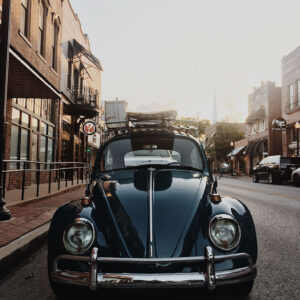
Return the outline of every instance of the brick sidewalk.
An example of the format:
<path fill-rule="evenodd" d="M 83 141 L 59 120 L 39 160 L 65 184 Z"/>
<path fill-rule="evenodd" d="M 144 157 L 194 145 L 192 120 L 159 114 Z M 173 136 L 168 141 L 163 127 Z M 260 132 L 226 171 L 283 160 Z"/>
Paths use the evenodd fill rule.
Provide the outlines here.
<path fill-rule="evenodd" d="M 11 219 L 8 221 L 0 222 L 0 248 L 19 238 L 25 234 L 45 224 L 51 220 L 53 215 L 57 208 L 66 203 L 72 200 L 83 198 L 85 189 L 84 187 L 79 188 L 79 189 L 53 196 L 46 199 L 37 200 L 32 202 L 10 206 L 9 209 L 11 213 Z"/>

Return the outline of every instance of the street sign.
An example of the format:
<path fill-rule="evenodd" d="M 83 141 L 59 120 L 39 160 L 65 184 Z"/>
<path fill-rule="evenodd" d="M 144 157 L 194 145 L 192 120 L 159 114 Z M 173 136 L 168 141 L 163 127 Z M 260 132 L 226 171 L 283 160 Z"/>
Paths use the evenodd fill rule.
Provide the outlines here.
<path fill-rule="evenodd" d="M 86 121 L 83 125 L 83 131 L 85 135 L 93 135 L 96 131 L 96 125 L 94 121 Z"/>
<path fill-rule="evenodd" d="M 272 130 L 275 131 L 282 131 L 286 130 L 287 125 L 286 120 L 280 117 L 275 119 L 272 122 Z"/>

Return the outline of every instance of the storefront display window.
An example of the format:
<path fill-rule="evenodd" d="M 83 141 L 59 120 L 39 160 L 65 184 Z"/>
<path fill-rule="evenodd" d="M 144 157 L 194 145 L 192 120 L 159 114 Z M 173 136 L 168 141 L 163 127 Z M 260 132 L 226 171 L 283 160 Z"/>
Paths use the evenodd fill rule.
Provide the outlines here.
<path fill-rule="evenodd" d="M 54 125 L 50 122 L 52 118 L 51 113 L 51 107 L 52 103 L 47 99 L 13 99 L 12 118 L 11 137 L 10 160 L 29 160 L 30 158 L 42 162 L 53 162 L 54 133 Z M 23 165 L 18 163 L 11 163 L 10 168 L 16 168 L 23 167 Z M 29 147 L 30 139 L 35 146 Z M 46 168 L 49 166 L 41 166 L 42 168 Z"/>

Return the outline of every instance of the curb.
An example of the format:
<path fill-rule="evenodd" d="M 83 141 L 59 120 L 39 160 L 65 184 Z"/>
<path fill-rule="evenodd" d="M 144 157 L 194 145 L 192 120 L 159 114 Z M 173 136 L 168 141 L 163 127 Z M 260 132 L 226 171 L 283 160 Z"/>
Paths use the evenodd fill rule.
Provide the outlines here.
<path fill-rule="evenodd" d="M 26 262 L 29 257 L 34 254 L 37 250 L 43 246 L 47 239 L 50 222 L 49 222 L 22 236 L 16 240 L 1 248 L 0 255 L 0 280 L 4 279 L 8 274 L 20 265 Z"/>

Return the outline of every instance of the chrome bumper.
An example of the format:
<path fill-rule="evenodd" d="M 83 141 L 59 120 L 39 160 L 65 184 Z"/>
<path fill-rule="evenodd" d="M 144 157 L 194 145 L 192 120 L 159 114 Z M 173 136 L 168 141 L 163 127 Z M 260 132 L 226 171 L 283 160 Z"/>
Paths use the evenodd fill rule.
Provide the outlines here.
<path fill-rule="evenodd" d="M 87 286 L 92 290 L 96 290 L 99 288 L 172 288 L 177 287 L 181 288 L 188 287 L 207 287 L 211 290 L 220 285 L 234 284 L 252 280 L 256 277 L 256 268 L 253 264 L 251 257 L 245 253 L 241 253 L 229 255 L 224 255 L 214 256 L 211 247 L 207 246 L 205 249 L 205 256 L 193 257 L 188 257 L 168 258 L 164 259 L 158 258 L 126 258 L 104 257 L 98 257 L 98 248 L 92 248 L 91 257 L 70 255 L 60 255 L 55 259 L 53 269 L 51 276 L 54 281 L 67 284 Z M 113 273 L 104 273 L 98 272 L 98 264 L 111 263 L 149 264 L 180 263 L 186 263 L 193 263 L 206 263 L 206 273 L 195 272 L 191 273 L 151 273 L 147 274 L 131 273 L 123 273 L 117 274 Z M 61 260 L 68 260 L 90 262 L 90 273 L 59 270 L 58 263 Z M 215 272 L 214 263 L 226 260 L 240 259 L 244 258 L 248 260 L 249 266 L 241 268 L 224 271 Z"/>

